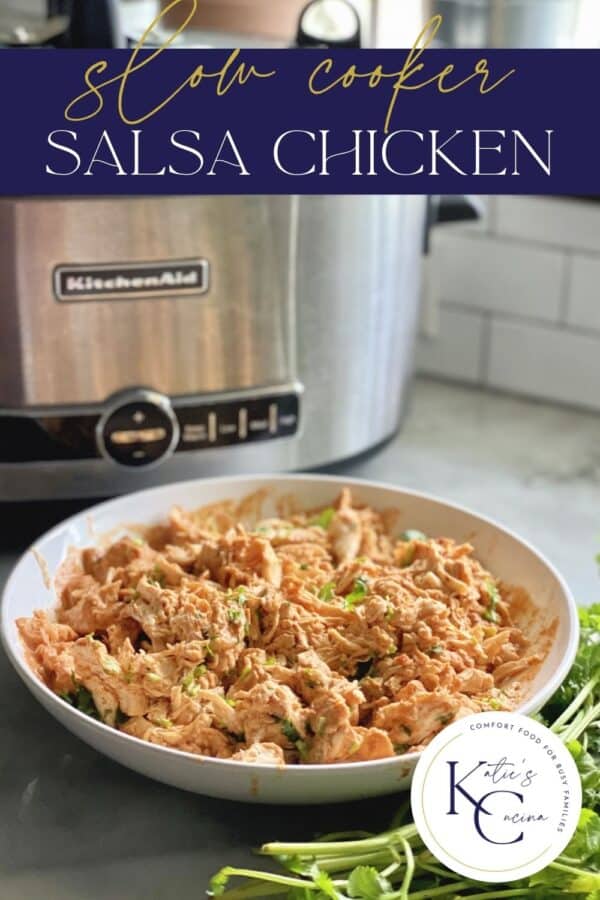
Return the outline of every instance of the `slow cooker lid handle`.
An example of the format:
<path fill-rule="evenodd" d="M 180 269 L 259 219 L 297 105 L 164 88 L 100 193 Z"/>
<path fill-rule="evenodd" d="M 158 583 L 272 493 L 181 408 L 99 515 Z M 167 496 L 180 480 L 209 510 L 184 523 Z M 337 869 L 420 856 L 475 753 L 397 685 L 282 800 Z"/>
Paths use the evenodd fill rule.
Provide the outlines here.
<path fill-rule="evenodd" d="M 70 46 L 74 48 L 116 48 L 124 46 L 120 21 L 119 0 L 75 0 L 71 5 L 71 22 L 69 32 Z"/>
<path fill-rule="evenodd" d="M 361 45 L 361 25 L 357 11 L 348 0 L 312 0 L 302 10 L 299 20 L 296 41 L 296 46 L 305 47 L 351 48 L 360 49 Z"/>
<path fill-rule="evenodd" d="M 437 213 L 433 224 L 441 224 L 450 222 L 467 221 L 477 220 L 483 217 L 484 207 L 481 198 L 473 195 L 440 195 L 435 198 Z"/>
<path fill-rule="evenodd" d="M 432 227 L 436 225 L 464 221 L 474 221 L 482 218 L 484 211 L 483 200 L 473 195 L 428 195 L 427 200 L 427 209 L 425 223 L 423 253 L 427 255 L 430 249 L 430 232 Z"/>

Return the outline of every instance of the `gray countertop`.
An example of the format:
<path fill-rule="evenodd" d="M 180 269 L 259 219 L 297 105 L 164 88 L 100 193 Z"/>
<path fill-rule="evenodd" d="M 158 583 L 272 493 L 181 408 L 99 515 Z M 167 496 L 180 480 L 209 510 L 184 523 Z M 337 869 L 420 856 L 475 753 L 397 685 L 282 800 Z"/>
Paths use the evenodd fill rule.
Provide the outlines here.
<path fill-rule="evenodd" d="M 168 900 L 189 896 L 202 898 L 209 875 L 225 863 L 250 864 L 250 849 L 266 839 L 308 837 L 320 830 L 384 826 L 399 803 L 395 797 L 337 807 L 301 808 L 250 807 L 191 795 L 151 782 L 105 759 L 65 731 L 27 693 L 0 650 L 0 722 L 0 894 L 3 900 Z M 600 420 L 598 416 L 421 380 L 416 386 L 404 427 L 395 439 L 371 457 L 336 467 L 338 472 L 415 487 L 460 502 L 500 521 L 537 545 L 561 569 L 580 603 L 593 602 L 600 594 L 594 556 L 600 548 Z M 0 583 L 14 561 L 14 556 L 0 555 Z"/>

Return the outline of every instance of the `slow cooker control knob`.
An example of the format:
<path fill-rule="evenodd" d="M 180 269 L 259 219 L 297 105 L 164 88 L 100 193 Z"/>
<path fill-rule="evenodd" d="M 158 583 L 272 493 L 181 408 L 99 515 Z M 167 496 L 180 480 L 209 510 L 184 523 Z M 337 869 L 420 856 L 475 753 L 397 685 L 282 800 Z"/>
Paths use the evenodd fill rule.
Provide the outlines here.
<path fill-rule="evenodd" d="M 113 398 L 105 412 L 100 419 L 96 431 L 96 438 L 99 451 L 103 457 L 123 466 L 137 468 L 152 466 L 168 458 L 174 451 L 179 443 L 180 433 L 179 423 L 168 398 L 161 394 L 146 390 L 136 390 Z"/>

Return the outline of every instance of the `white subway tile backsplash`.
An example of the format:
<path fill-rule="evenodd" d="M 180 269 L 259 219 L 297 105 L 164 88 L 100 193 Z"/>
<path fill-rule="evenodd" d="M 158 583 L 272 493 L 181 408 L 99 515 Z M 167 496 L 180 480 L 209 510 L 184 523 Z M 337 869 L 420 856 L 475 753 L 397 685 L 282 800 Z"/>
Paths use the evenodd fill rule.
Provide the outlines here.
<path fill-rule="evenodd" d="M 463 381 L 476 382 L 480 380 L 480 366 L 485 318 L 482 314 L 442 306 L 439 318 L 439 334 L 434 337 L 420 335 L 417 346 L 417 369 L 422 373 Z"/>
<path fill-rule="evenodd" d="M 575 255 L 572 260 L 567 312 L 567 320 L 570 325 L 585 328 L 592 328 L 600 330 L 600 258 Z"/>
<path fill-rule="evenodd" d="M 425 297 L 429 314 L 424 320 L 431 333 L 441 317 L 440 336 L 432 339 L 420 336 L 417 358 L 420 371 L 450 379 L 486 384 L 493 388 L 600 410 L 600 203 L 575 198 L 498 196 L 485 199 L 486 213 L 479 224 L 464 224 L 434 230 Z"/>
<path fill-rule="evenodd" d="M 600 338 L 562 329 L 511 320 L 492 319 L 487 375 L 487 383 L 492 387 L 546 399 L 600 409 Z"/>
<path fill-rule="evenodd" d="M 494 229 L 498 235 L 524 239 L 559 246 L 564 248 L 588 251 L 600 251 L 600 203 L 580 199 L 547 197 L 524 197 L 502 196 L 496 198 L 495 219 Z"/>
<path fill-rule="evenodd" d="M 499 240 L 483 235 L 470 235 L 441 229 L 434 235 L 432 247 L 433 260 L 441 286 L 441 300 L 481 310 L 494 311 L 555 322 L 559 321 L 565 259 L 564 254 L 548 249 Z"/>

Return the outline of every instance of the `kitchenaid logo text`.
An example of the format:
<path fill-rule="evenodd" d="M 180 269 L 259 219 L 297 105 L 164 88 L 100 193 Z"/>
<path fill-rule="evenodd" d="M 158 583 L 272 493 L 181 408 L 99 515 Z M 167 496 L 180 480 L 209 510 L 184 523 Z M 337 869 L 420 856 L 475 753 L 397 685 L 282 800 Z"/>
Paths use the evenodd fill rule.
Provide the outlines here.
<path fill-rule="evenodd" d="M 581 808 L 581 784 L 574 760 L 562 742 L 545 725 L 519 714 L 504 712 L 483 712 L 460 719 L 441 731 L 424 750 L 416 768 L 411 789 L 412 810 L 419 833 L 429 850 L 448 867 L 459 874 L 485 882 L 504 882 L 534 874 L 556 858 L 564 849 L 576 828 Z"/>
<path fill-rule="evenodd" d="M 208 288 L 208 263 L 205 259 L 180 261 L 169 263 L 149 263 L 118 265 L 88 266 L 58 266 L 54 272 L 54 292 L 57 299 L 62 302 L 97 299 L 128 299 L 183 295 L 204 293 Z"/>

